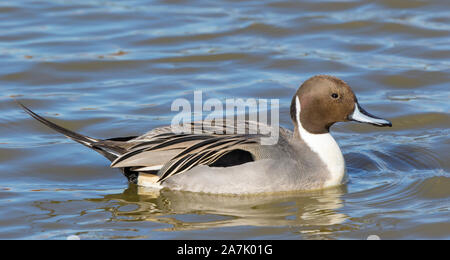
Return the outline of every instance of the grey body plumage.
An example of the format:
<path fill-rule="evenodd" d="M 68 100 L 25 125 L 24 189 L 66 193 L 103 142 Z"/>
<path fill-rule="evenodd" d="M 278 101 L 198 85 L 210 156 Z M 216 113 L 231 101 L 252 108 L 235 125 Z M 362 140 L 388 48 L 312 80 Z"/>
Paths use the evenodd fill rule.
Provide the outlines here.
<path fill-rule="evenodd" d="M 263 123 L 248 121 L 236 121 L 231 125 L 226 121 L 188 123 L 188 128 L 202 130 L 183 134 L 173 133 L 171 127 L 163 127 L 157 128 L 143 135 L 108 139 L 96 139 L 76 133 L 53 123 L 35 113 L 23 105 L 18 103 L 27 113 L 40 122 L 73 140 L 98 152 L 111 161 L 111 167 L 121 169 L 129 182 L 143 184 L 148 180 L 163 187 L 176 189 L 217 193 L 249 193 L 279 191 L 317 189 L 339 185 L 343 181 L 345 173 L 345 163 L 338 145 L 329 133 L 330 126 L 337 122 L 355 121 L 382 126 L 393 126 L 389 121 L 373 116 L 362 109 L 350 87 L 344 82 L 336 77 L 320 75 L 306 80 L 297 91 L 292 100 L 290 112 L 294 127 L 294 132 L 277 126 L 278 139 L 276 143 L 266 146 L 260 141 L 275 129 Z"/>

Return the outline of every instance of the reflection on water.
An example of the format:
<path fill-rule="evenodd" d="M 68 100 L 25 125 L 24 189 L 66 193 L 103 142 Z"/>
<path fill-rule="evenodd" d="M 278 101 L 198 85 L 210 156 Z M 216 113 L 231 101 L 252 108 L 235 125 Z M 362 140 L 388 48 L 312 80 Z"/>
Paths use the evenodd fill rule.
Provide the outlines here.
<path fill-rule="evenodd" d="M 70 235 L 78 235 L 83 239 L 107 238 L 124 239 L 146 238 L 151 239 L 362 239 L 375 234 L 382 239 L 425 238 L 450 239 L 450 160 L 449 156 L 450 132 L 450 90 L 450 25 L 448 0 L 418 1 L 383 0 L 379 1 L 295 1 L 273 0 L 237 1 L 158 1 L 41 1 L 38 6 L 32 1 L 0 1 L 0 189 L 0 238 L 64 239 Z M 387 129 L 352 123 L 333 125 L 333 133 L 344 154 L 349 176 L 348 184 L 336 189 L 303 193 L 269 194 L 262 196 L 220 196 L 167 191 L 156 194 L 128 184 L 118 171 L 109 168 L 105 159 L 34 122 L 18 108 L 13 99 L 17 99 L 63 126 L 99 138 L 136 135 L 158 126 L 169 124 L 174 114 L 169 108 L 175 98 L 192 99 L 194 90 L 202 90 L 206 98 L 278 98 L 280 102 L 280 124 L 291 129 L 289 106 L 293 94 L 301 82 L 315 74 L 332 74 L 345 80 L 354 90 L 363 106 L 373 113 L 391 120 L 394 127 Z"/>
<path fill-rule="evenodd" d="M 39 210 L 48 212 L 45 218 L 40 219 L 52 223 L 56 220 L 62 224 L 65 222 L 64 217 L 71 219 L 76 216 L 63 216 L 68 208 L 77 209 L 77 205 L 93 203 L 101 206 L 94 209 L 80 209 L 77 216 L 79 220 L 78 225 L 92 222 L 92 213 L 96 212 L 100 214 L 109 213 L 103 222 L 110 222 L 141 223 L 137 226 L 141 226 L 143 221 L 165 224 L 154 231 L 172 231 L 203 230 L 232 227 L 276 227 L 288 230 L 292 230 L 297 233 L 296 238 L 327 238 L 331 233 L 328 227 L 344 223 L 348 217 L 339 211 L 343 204 L 341 197 L 346 191 L 344 187 L 312 192 L 280 193 L 271 194 L 238 196 L 232 195 L 220 195 L 164 190 L 154 190 L 130 184 L 129 188 L 122 193 L 104 195 L 102 198 L 87 198 L 82 200 L 54 201 L 43 201 L 33 203 Z M 86 239 L 101 237 L 103 232 L 96 230 L 87 230 L 76 234 Z M 148 237 L 148 230 L 135 229 L 133 237 Z M 49 238 L 58 238 L 61 234 L 50 231 L 42 237 Z M 121 233 L 123 229 L 112 229 L 111 233 Z M 234 239 L 240 239 L 237 235 Z M 39 236 L 33 238 L 43 238 Z"/>
<path fill-rule="evenodd" d="M 198 193 L 163 191 L 159 196 L 147 191 L 143 188 L 138 188 L 138 193 L 140 197 L 154 196 L 157 200 L 156 203 L 157 207 L 169 213 L 181 214 L 187 214 L 197 212 L 221 216 L 223 219 L 217 221 L 195 222 L 185 223 L 182 218 L 171 218 L 169 223 L 174 225 L 173 230 L 208 228 L 212 227 L 243 226 L 247 225 L 254 226 L 296 226 L 325 225 L 338 224 L 345 220 L 345 216 L 336 212 L 342 206 L 342 202 L 339 198 L 342 193 L 340 189 L 317 192 L 317 194 L 312 193 L 296 194 L 275 194 L 244 196 L 223 196 Z"/>

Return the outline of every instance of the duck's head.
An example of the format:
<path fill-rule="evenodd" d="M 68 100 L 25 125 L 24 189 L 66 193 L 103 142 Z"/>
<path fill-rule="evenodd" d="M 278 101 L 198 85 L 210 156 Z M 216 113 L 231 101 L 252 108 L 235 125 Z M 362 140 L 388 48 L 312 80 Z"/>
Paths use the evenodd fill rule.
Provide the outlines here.
<path fill-rule="evenodd" d="M 332 76 L 322 75 L 318 75 L 306 80 L 298 89 L 292 100 L 290 111 L 291 117 L 295 125 L 301 124 L 301 126 L 311 134 L 317 134 L 328 133 L 330 128 L 334 123 L 339 122 L 353 121 L 371 124 L 377 126 L 393 126 L 390 121 L 371 115 L 360 106 L 355 95 L 352 90 L 344 81 Z"/>

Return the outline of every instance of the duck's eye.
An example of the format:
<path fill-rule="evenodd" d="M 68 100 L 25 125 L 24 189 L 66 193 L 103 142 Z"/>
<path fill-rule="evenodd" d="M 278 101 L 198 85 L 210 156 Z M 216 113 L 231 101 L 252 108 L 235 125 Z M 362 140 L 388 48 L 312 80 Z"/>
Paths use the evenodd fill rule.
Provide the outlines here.
<path fill-rule="evenodd" d="M 331 96 L 333 99 L 337 99 L 339 96 L 337 93 L 333 93 Z"/>

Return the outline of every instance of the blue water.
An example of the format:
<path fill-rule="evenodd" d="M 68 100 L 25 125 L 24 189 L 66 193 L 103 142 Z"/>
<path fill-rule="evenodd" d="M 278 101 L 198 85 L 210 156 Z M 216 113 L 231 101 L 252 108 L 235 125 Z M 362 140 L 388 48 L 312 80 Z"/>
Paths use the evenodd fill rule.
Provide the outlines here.
<path fill-rule="evenodd" d="M 65 239 L 72 234 L 84 239 L 365 239 L 370 235 L 377 235 L 382 239 L 450 239 L 450 168 L 449 151 L 450 11 L 449 1 L 268 1 L 74 1 L 20 1 L 0 3 L 0 114 L 0 239 Z M 166 191 L 157 194 L 128 183 L 118 170 L 110 169 L 108 160 L 36 123 L 16 105 L 13 98 L 21 101 L 37 112 L 66 127 L 93 137 L 104 138 L 141 134 L 155 127 L 169 124 L 175 113 L 169 109 L 176 97 L 193 100 L 193 90 L 203 90 L 205 98 L 276 98 L 280 100 L 280 125 L 290 128 L 289 106 L 293 93 L 304 80 L 316 74 L 330 74 L 342 78 L 353 88 L 360 102 L 368 111 L 391 120 L 395 126 L 388 129 L 352 123 L 335 125 L 332 129 L 346 159 L 350 182 L 337 188 L 322 191 L 252 196 L 223 196 Z"/>

